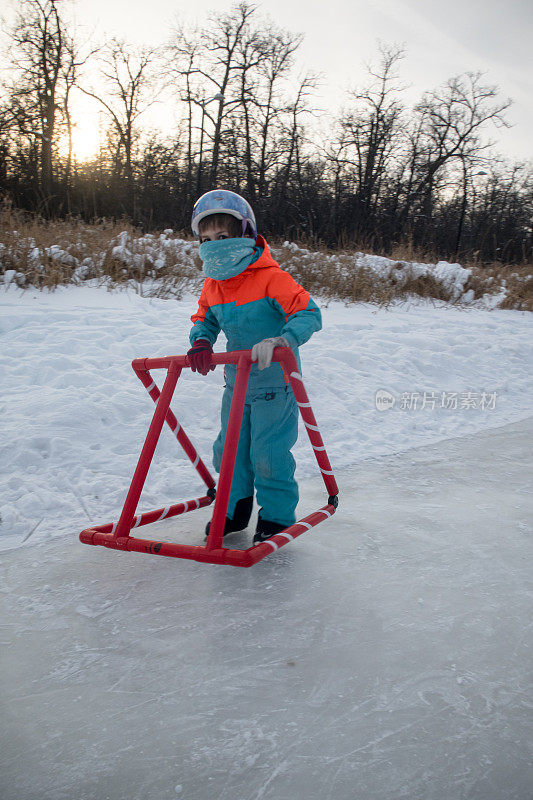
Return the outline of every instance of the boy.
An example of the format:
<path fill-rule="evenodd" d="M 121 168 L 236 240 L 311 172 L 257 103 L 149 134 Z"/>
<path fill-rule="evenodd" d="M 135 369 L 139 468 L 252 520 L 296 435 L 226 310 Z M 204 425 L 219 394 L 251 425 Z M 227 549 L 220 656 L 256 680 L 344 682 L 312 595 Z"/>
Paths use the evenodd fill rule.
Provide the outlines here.
<path fill-rule="evenodd" d="M 298 501 L 298 488 L 294 477 L 295 461 L 290 451 L 298 436 L 298 408 L 290 385 L 286 385 L 280 364 L 271 362 L 274 347 L 291 346 L 300 368 L 298 348 L 322 327 L 320 310 L 304 289 L 274 261 L 264 238 L 257 234 L 255 216 L 248 202 L 236 193 L 226 190 L 213 190 L 200 197 L 193 209 L 191 225 L 200 242 L 199 252 L 206 278 L 200 295 L 198 312 L 190 318 L 193 324 L 189 339 L 192 346 L 187 353 L 192 370 L 205 375 L 209 373 L 212 348 L 221 329 L 227 336 L 227 351 L 251 349 L 253 364 L 250 374 L 224 531 L 224 535 L 247 527 L 252 511 L 254 486 L 260 507 L 253 544 L 264 541 L 296 521 L 295 511 Z M 236 374 L 236 365 L 226 365 L 221 414 L 221 430 L 213 446 L 214 469 L 219 472 Z"/>

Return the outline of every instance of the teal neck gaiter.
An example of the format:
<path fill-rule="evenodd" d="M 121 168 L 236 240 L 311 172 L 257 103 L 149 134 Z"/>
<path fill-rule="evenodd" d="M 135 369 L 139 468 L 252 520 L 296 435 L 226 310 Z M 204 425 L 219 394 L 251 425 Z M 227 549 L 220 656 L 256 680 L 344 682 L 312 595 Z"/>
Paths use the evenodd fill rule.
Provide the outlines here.
<path fill-rule="evenodd" d="M 256 255 L 254 251 L 255 243 L 253 239 L 247 238 L 232 238 L 205 242 L 200 245 L 199 254 L 203 264 L 203 273 L 208 277 L 218 280 L 225 280 L 241 273 L 255 260 Z"/>

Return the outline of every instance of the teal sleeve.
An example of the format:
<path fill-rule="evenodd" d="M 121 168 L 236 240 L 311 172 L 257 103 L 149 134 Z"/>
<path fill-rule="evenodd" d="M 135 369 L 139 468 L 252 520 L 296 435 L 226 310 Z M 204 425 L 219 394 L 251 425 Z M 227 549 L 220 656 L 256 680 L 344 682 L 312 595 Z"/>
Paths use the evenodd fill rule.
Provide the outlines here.
<path fill-rule="evenodd" d="M 192 346 L 197 339 L 206 339 L 213 345 L 214 345 L 221 329 L 217 319 L 211 310 L 208 308 L 204 318 L 195 321 L 189 335 L 189 340 Z"/>
<path fill-rule="evenodd" d="M 314 332 L 321 330 L 322 326 L 322 319 L 320 309 L 310 297 L 307 308 L 296 312 L 289 316 L 284 326 L 281 331 L 280 335 L 286 338 L 292 348 L 305 344 Z M 283 314 L 282 306 L 278 304 Z"/>

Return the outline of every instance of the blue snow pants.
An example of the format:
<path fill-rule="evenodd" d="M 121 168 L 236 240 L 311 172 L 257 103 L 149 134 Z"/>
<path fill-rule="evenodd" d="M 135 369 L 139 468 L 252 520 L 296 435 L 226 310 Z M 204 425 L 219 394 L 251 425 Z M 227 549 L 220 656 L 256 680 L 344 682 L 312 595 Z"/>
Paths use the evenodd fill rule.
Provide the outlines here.
<path fill-rule="evenodd" d="M 232 519 L 238 499 L 253 496 L 255 487 L 257 500 L 262 518 L 288 526 L 296 521 L 295 511 L 299 498 L 297 482 L 294 478 L 295 460 L 290 451 L 298 437 L 298 407 L 291 386 L 247 390 L 227 514 Z M 213 464 L 216 471 L 220 471 L 223 449 L 234 387 L 227 386 L 223 394 L 221 410 L 221 430 L 213 446 Z"/>

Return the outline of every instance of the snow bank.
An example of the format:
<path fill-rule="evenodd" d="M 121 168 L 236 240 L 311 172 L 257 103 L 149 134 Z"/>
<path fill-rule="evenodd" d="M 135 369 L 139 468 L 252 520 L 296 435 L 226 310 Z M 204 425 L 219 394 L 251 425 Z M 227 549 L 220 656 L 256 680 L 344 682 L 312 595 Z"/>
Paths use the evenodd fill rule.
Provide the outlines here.
<path fill-rule="evenodd" d="M 136 280 L 153 284 L 164 279 L 168 294 L 178 294 L 168 276 L 178 276 L 193 285 L 200 279 L 200 271 L 195 259 L 197 255 L 197 246 L 194 242 L 176 238 L 172 229 L 167 229 L 159 234 L 146 234 L 142 236 L 134 236 L 128 231 L 123 231 L 106 243 L 89 247 L 88 242 L 80 241 L 65 245 L 54 244 L 48 247 L 37 247 L 34 237 L 23 238 L 16 236 L 14 243 L 9 246 L 0 245 L 0 270 L 6 270 L 0 279 L 6 285 L 13 282 L 22 288 L 42 284 L 45 273 L 60 269 L 65 277 L 60 283 L 69 279 L 76 284 L 97 278 L 105 279 L 111 274 L 116 279 L 127 278 L 134 275 Z M 17 264 L 22 266 L 17 270 L 5 268 Z"/>
<path fill-rule="evenodd" d="M 441 261 L 436 264 L 394 260 L 381 256 L 356 252 L 352 255 L 346 253 L 341 256 L 334 254 L 320 254 L 320 258 L 329 263 L 336 263 L 340 272 L 352 271 L 363 268 L 377 277 L 392 282 L 400 287 L 413 278 L 429 276 L 441 284 L 450 292 L 452 300 L 470 304 L 474 299 L 474 291 L 464 289 L 473 271 L 463 268 L 460 264 Z M 299 257 L 303 263 L 316 260 L 317 253 L 308 249 L 299 247 L 297 244 L 285 241 L 282 248 Z"/>
<path fill-rule="evenodd" d="M 184 284 L 192 291 L 201 279 L 197 255 L 197 242 L 176 238 L 172 229 L 166 229 L 162 233 L 134 236 L 128 231 L 121 232 L 100 249 L 92 249 L 89 255 L 87 244 L 81 241 L 70 246 L 54 244 L 50 247 L 39 248 L 32 237 L 16 239 L 15 244 L 8 247 L 0 244 L 0 271 L 7 270 L 0 278 L 6 284 L 13 282 L 22 287 L 39 284 L 47 270 L 59 269 L 76 284 L 96 278 L 122 280 L 132 277 L 143 285 L 143 293 L 161 295 L 163 283 L 166 294 L 180 295 Z M 286 240 L 280 248 L 272 247 L 273 254 L 283 263 L 283 255 L 289 253 L 297 258 L 302 268 L 325 264 L 332 266 L 338 274 L 351 278 L 357 269 L 364 269 L 378 278 L 387 281 L 400 289 L 414 278 L 429 276 L 444 287 L 453 301 L 463 304 L 472 304 L 475 299 L 473 290 L 466 287 L 472 272 L 458 264 L 441 261 L 436 264 L 393 260 L 384 257 L 357 252 L 352 254 L 323 253 L 300 247 Z M 499 294 L 487 294 L 477 299 L 476 304 L 492 308 L 506 297 L 506 289 L 503 285 Z M 19 262 L 27 265 L 27 271 L 10 269 Z M 180 284 L 172 283 L 171 276 L 180 276 Z"/>

